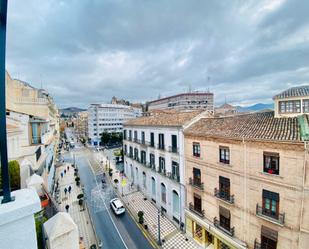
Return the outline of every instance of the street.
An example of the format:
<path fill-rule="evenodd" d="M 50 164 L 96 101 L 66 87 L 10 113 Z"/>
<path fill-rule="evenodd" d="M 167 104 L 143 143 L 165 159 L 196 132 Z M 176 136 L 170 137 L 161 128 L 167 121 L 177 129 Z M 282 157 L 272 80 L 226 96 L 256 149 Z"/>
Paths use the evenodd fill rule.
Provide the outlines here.
<path fill-rule="evenodd" d="M 113 249 L 124 249 L 122 248 L 133 249 L 137 248 L 144 249 L 153 248 L 140 230 L 137 225 L 128 212 L 118 217 L 116 217 L 110 208 L 109 204 L 109 200 L 116 196 L 114 189 L 107 185 L 102 191 L 101 181 L 102 177 L 95 174 L 90 164 L 90 160 L 92 151 L 75 142 L 76 147 L 68 153 L 64 154 L 64 159 L 73 163 L 75 153 L 75 162 L 79 171 L 81 182 L 84 186 L 84 191 L 86 198 L 87 205 L 89 209 L 98 237 L 103 242 L 103 248 Z M 74 136 L 71 130 L 67 130 L 68 138 Z"/>

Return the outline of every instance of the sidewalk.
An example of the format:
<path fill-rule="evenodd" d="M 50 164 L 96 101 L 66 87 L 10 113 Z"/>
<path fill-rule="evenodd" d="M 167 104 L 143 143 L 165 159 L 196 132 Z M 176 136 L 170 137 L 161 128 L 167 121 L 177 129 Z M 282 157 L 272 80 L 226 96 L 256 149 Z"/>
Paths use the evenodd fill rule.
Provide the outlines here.
<path fill-rule="evenodd" d="M 120 194 L 119 194 L 123 201 L 130 210 L 136 220 L 138 211 L 144 211 L 144 224 L 147 224 L 148 228 L 147 230 L 153 240 L 158 241 L 158 210 L 156 206 L 149 200 L 147 198 L 142 192 L 137 190 L 135 186 L 131 188 L 131 182 L 124 176 L 120 174 L 117 170 L 113 162 L 111 160 L 110 166 L 113 170 L 112 181 Z M 161 215 L 160 218 L 161 238 L 162 242 L 162 248 L 167 249 L 196 249 L 201 248 L 193 240 L 189 238 L 182 232 L 166 217 Z M 107 158 L 102 158 L 102 153 L 96 154 L 96 158 L 98 162 L 104 161 L 104 166 Z M 126 186 L 124 187 L 121 186 L 121 182 L 124 178 L 126 181 Z M 114 179 L 118 179 L 118 184 L 114 184 Z"/>
<path fill-rule="evenodd" d="M 84 247 L 80 248 L 90 248 L 90 246 L 97 243 L 96 239 L 95 232 L 92 225 L 87 208 L 83 211 L 79 211 L 82 209 L 78 204 L 77 195 L 83 192 L 82 191 L 81 188 L 76 186 L 74 173 L 74 169 L 70 166 L 68 171 L 67 169 L 67 165 L 71 165 L 66 163 L 62 166 L 56 168 L 56 176 L 59 181 L 60 197 L 58 201 L 60 201 L 59 206 L 60 211 L 66 212 L 65 207 L 67 205 L 69 205 L 69 213 L 76 224 L 77 224 L 82 243 Z M 64 189 L 69 187 L 70 185 L 72 189 L 70 195 L 69 193 L 65 194 Z M 60 173 L 65 171 L 64 169 L 66 169 L 66 175 L 65 173 L 62 179 Z"/>

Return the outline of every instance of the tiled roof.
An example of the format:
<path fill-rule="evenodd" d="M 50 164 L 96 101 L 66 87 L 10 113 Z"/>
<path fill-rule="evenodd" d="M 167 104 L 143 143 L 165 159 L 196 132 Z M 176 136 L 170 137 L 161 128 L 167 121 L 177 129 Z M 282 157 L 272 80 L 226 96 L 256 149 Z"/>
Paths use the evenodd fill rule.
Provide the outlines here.
<path fill-rule="evenodd" d="M 292 97 L 296 97 L 309 96 L 309 85 L 304 86 L 294 87 L 293 87 L 286 90 L 274 96 L 273 99 L 280 99 Z"/>
<path fill-rule="evenodd" d="M 134 119 L 131 119 L 127 121 L 124 125 L 128 126 L 132 125 L 137 126 L 182 126 L 188 122 L 202 112 L 201 110 L 195 111 L 191 111 L 181 112 L 173 110 L 164 110 L 160 111 L 152 112 L 149 116 L 145 116 Z"/>
<path fill-rule="evenodd" d="M 292 141 L 296 142 L 301 141 L 301 135 L 300 128 L 297 117 L 275 118 L 273 110 L 266 112 L 262 112 L 217 118 L 203 118 L 185 130 L 185 135 L 190 135 L 210 137 L 220 137 L 253 140 L 265 140 L 288 141 Z"/>

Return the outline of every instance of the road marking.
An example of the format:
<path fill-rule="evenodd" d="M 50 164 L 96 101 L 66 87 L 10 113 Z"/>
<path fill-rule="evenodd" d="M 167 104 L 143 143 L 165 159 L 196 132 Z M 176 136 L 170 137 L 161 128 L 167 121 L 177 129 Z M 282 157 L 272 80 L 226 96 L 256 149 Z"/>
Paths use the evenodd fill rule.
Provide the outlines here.
<path fill-rule="evenodd" d="M 123 239 L 113 219 L 112 218 L 112 217 L 108 208 L 106 205 L 106 204 L 103 197 L 102 198 L 102 194 L 100 194 L 100 195 L 105 207 L 112 222 L 121 240 L 126 249 L 128 249 L 128 248 Z M 87 161 L 94 176 L 95 176 L 93 169 L 92 168 L 89 160 L 87 157 Z M 99 187 L 96 177 L 95 177 L 95 181 L 98 188 Z"/>

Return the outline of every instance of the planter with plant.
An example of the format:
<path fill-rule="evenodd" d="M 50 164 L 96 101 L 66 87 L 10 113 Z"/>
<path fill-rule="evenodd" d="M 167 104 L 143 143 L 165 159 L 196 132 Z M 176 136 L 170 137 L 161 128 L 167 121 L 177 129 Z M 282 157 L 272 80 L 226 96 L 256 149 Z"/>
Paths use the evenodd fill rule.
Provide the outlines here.
<path fill-rule="evenodd" d="M 139 220 L 138 220 L 140 224 L 143 224 L 144 223 L 144 219 L 143 215 L 144 217 L 144 212 L 143 211 L 139 211 L 138 214 L 138 216 Z"/>

